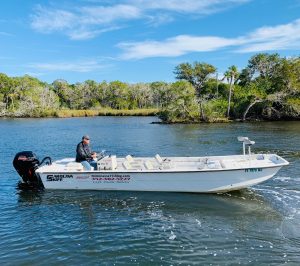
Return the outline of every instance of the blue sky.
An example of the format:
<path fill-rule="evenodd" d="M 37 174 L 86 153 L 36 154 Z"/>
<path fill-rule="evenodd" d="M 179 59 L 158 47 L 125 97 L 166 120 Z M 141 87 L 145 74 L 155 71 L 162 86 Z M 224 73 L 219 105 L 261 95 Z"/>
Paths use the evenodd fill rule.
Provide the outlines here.
<path fill-rule="evenodd" d="M 105 80 L 109 81 L 118 80 L 129 82 L 174 81 L 173 71 L 176 65 L 183 62 L 203 61 L 215 65 L 221 75 L 230 65 L 235 64 L 240 69 L 246 66 L 248 59 L 254 54 L 260 52 L 277 52 L 283 56 L 298 56 L 300 52 L 300 0 L 151 0 L 72 0 L 48 1 L 18 0 L 0 1 L 0 71 L 11 76 L 31 75 L 48 82 L 58 79 L 64 79 L 72 83 L 79 82 L 89 79 L 100 81 Z"/>

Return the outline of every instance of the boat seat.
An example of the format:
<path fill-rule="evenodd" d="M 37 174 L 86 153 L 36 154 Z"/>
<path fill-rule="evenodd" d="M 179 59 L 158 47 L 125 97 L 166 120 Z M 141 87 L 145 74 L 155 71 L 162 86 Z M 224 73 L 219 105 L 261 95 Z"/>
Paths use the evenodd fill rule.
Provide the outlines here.
<path fill-rule="evenodd" d="M 205 168 L 205 162 L 200 160 L 200 161 L 197 168 L 201 170 Z"/>
<path fill-rule="evenodd" d="M 154 167 L 151 161 L 149 161 L 149 160 L 145 162 L 144 165 L 147 170 L 153 170 L 154 168 Z"/>
<path fill-rule="evenodd" d="M 75 162 L 68 162 L 66 166 L 69 171 L 83 171 L 84 169 L 83 165 L 81 163 Z"/>
<path fill-rule="evenodd" d="M 117 168 L 117 159 L 116 155 L 112 155 L 111 158 L 111 168 L 112 170 L 116 170 Z"/>
<path fill-rule="evenodd" d="M 256 156 L 256 160 L 265 160 L 265 156 L 263 154 L 259 154 Z"/>
<path fill-rule="evenodd" d="M 226 168 L 226 167 L 223 161 L 221 160 L 212 159 L 208 158 L 202 158 L 199 160 L 198 169 L 205 169 L 203 168 L 212 169 L 217 169 Z"/>
<path fill-rule="evenodd" d="M 128 155 L 124 158 L 130 163 L 132 163 L 134 160 L 132 156 L 130 155 Z"/>
<path fill-rule="evenodd" d="M 156 154 L 155 157 L 156 161 L 160 164 L 163 164 L 163 160 L 159 154 Z"/>
<path fill-rule="evenodd" d="M 116 155 L 110 155 L 112 156 L 107 156 L 103 158 L 97 162 L 97 170 L 116 170 L 117 168 L 117 159 Z"/>
<path fill-rule="evenodd" d="M 219 160 L 207 160 L 207 163 L 206 164 L 208 169 L 218 169 L 222 168 L 221 164 L 220 164 Z"/>
<path fill-rule="evenodd" d="M 164 159 L 158 154 L 156 154 L 155 157 L 154 157 L 159 169 L 162 169 L 160 170 L 165 169 L 163 170 L 167 169 L 171 169 L 172 167 L 170 160 L 166 158 Z"/>
<path fill-rule="evenodd" d="M 219 160 L 220 164 L 222 168 L 226 168 L 225 164 L 224 164 L 223 160 Z"/>
<path fill-rule="evenodd" d="M 126 160 L 123 162 L 123 167 L 127 170 L 133 169 L 132 168 L 132 167 L 130 163 Z"/>
<path fill-rule="evenodd" d="M 127 155 L 125 158 L 126 160 L 130 165 L 132 169 L 142 169 L 143 167 L 143 161 L 139 160 L 137 160 L 130 155 Z"/>

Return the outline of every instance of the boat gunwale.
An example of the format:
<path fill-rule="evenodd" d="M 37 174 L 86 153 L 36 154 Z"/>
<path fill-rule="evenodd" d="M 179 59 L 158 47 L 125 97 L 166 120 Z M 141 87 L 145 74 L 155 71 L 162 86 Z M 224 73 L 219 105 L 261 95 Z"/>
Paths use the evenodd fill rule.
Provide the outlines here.
<path fill-rule="evenodd" d="M 248 169 L 258 169 L 256 168 L 264 169 L 275 168 L 280 167 L 280 168 L 284 166 L 289 165 L 288 161 L 287 163 L 283 163 L 275 165 L 270 166 L 252 167 L 235 168 L 227 169 L 221 168 L 223 169 L 206 169 L 200 170 L 202 169 L 196 170 L 186 170 L 180 171 L 176 170 L 174 171 L 170 171 L 170 169 L 157 171 L 157 170 L 152 171 L 150 170 L 141 170 L 131 171 L 133 170 L 127 171 L 126 170 L 120 171 L 97 171 L 99 170 L 91 171 L 55 171 L 57 172 L 51 171 L 44 171 L 46 172 L 38 171 L 41 169 L 37 169 L 36 172 L 40 174 L 48 174 L 59 173 L 80 174 L 105 174 L 130 173 L 162 173 L 166 174 L 171 173 L 189 173 L 208 172 L 212 172 L 233 171 L 238 171 Z"/>
<path fill-rule="evenodd" d="M 165 173 L 163 174 L 170 173 L 196 173 L 211 172 L 234 171 L 238 171 L 248 169 L 265 169 L 281 167 L 286 166 L 290 164 L 287 160 L 276 154 L 264 154 L 262 155 L 276 156 L 283 161 L 282 163 L 271 165 L 258 166 L 254 166 L 235 168 L 219 168 L 190 170 L 166 169 L 155 169 L 151 170 L 147 169 L 146 170 L 142 169 L 138 169 L 106 170 L 98 170 L 90 171 L 86 170 L 82 171 L 66 171 L 68 170 L 60 171 L 41 171 L 43 167 L 49 166 L 50 165 L 45 165 L 35 171 L 40 174 L 66 173 L 73 174 L 110 174 L 127 173 L 125 174 L 141 173 L 145 174 L 146 173 Z M 218 156 L 196 157 L 189 156 L 185 157 L 173 157 L 176 158 L 209 158 L 214 159 L 235 156 L 233 157 L 244 156 L 242 155 L 228 155 L 226 156 Z M 142 156 L 137 158 L 143 158 Z M 166 158 L 172 158 L 171 156 Z M 254 155 L 259 155 L 257 154 L 251 154 Z"/>

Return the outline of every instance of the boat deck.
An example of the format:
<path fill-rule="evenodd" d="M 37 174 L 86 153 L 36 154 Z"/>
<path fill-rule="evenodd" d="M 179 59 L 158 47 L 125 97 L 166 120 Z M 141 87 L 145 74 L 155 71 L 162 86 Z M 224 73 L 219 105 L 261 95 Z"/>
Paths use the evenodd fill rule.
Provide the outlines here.
<path fill-rule="evenodd" d="M 89 171 L 102 172 L 169 172 L 188 171 L 213 171 L 228 170 L 252 168 L 265 168 L 286 165 L 289 163 L 279 156 L 272 154 L 252 154 L 250 155 L 213 156 L 205 157 L 161 157 L 157 155 L 154 157 L 133 157 L 129 155 L 124 158 L 118 158 L 115 156 L 108 156 L 99 161 L 97 165 L 97 170 L 93 169 Z M 66 158 L 64 159 L 55 161 L 50 165 L 45 165 L 39 168 L 36 172 L 77 172 L 86 171 L 80 163 L 76 163 L 74 158 Z"/>

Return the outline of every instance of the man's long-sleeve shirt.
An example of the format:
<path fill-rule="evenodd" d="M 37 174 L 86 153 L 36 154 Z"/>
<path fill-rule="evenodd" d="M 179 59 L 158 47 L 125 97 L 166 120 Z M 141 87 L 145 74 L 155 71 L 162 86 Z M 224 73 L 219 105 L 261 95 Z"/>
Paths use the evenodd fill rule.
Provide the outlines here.
<path fill-rule="evenodd" d="M 77 145 L 76 152 L 76 162 L 89 161 L 91 158 L 91 149 L 89 145 L 82 142 L 81 142 Z"/>

